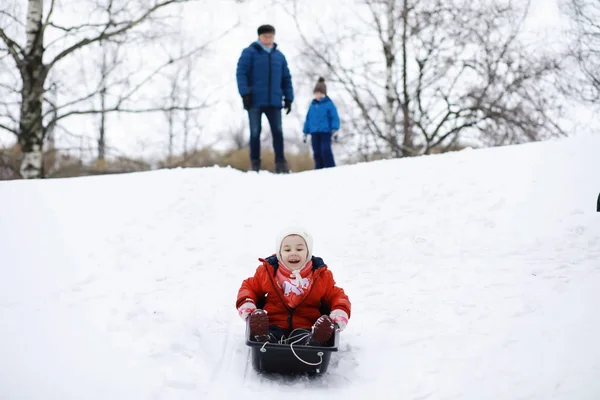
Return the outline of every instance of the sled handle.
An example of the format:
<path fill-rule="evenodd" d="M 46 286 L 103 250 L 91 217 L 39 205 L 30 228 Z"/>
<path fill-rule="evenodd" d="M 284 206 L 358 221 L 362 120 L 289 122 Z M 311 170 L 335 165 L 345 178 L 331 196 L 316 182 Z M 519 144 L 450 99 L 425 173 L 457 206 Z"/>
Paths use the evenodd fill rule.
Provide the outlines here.
<path fill-rule="evenodd" d="M 293 348 L 293 345 L 307 338 L 308 334 L 306 335 L 301 337 L 295 341 L 291 343 L 290 344 L 290 348 L 295 357 L 304 364 L 312 366 L 318 366 L 322 364 L 323 360 L 323 356 L 324 352 L 320 351 L 316 354 L 319 356 L 320 361 L 317 363 L 311 363 L 304 360 L 298 356 Z"/>

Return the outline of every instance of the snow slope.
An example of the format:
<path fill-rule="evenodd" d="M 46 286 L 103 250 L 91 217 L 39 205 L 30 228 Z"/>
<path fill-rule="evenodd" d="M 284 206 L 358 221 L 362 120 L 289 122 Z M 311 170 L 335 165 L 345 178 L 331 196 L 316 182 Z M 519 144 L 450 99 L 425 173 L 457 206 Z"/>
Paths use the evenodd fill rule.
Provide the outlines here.
<path fill-rule="evenodd" d="M 600 398 L 600 215 L 594 211 L 600 186 L 599 136 L 586 136 L 557 141 L 349 166 L 285 176 L 246 173 L 216 168 L 160 171 L 118 176 L 0 183 L 0 399 L 263 399 L 267 398 L 474 399 L 546 399 L 592 400 Z M 305 379 L 276 382 L 258 375 L 247 364 L 248 350 L 243 341 L 244 326 L 233 307 L 240 281 L 253 273 L 260 257 L 274 253 L 275 233 L 286 223 L 301 221 L 315 236 L 315 254 L 324 258 L 353 301 L 353 316 L 342 336 L 341 351 L 333 355 L 327 377 L 310 382 Z"/>

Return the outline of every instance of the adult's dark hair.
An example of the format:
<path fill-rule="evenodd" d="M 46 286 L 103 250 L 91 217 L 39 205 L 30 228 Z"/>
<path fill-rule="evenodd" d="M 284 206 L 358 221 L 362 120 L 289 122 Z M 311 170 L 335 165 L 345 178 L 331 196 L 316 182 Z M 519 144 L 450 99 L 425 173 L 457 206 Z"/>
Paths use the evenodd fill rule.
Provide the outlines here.
<path fill-rule="evenodd" d="M 267 33 L 275 34 L 275 28 L 271 25 L 262 25 L 258 27 L 257 31 L 258 35 L 264 34 Z"/>

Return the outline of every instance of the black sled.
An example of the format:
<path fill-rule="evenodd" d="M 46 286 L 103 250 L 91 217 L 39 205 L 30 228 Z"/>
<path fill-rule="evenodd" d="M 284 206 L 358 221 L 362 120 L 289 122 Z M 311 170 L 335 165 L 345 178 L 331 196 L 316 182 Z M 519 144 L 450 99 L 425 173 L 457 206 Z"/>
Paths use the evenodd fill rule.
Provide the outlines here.
<path fill-rule="evenodd" d="M 250 340 L 250 335 L 249 322 L 246 323 L 246 343 L 251 349 L 251 360 L 253 368 L 260 373 L 272 373 L 286 375 L 301 375 L 316 376 L 326 372 L 330 361 L 331 353 L 338 351 L 339 337 L 339 333 L 336 328 L 333 334 L 329 341 L 322 346 L 295 345 L 274 343 L 263 343 Z"/>

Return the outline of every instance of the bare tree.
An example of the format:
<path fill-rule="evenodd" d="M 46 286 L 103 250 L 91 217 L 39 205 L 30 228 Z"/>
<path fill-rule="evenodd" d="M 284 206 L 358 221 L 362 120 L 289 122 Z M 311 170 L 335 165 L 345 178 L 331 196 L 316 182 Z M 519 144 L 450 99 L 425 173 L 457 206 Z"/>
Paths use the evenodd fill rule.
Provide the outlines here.
<path fill-rule="evenodd" d="M 59 77 L 61 68 L 72 68 L 79 55 L 89 56 L 108 43 L 117 41 L 126 44 L 141 38 L 156 37 L 174 24 L 168 11 L 191 0 L 145 0 L 134 2 L 123 0 L 89 0 L 89 14 L 86 21 L 79 23 L 62 24 L 56 19 L 55 10 L 61 6 L 60 0 L 28 0 L 26 13 L 19 13 L 16 3 L 0 5 L 0 57 L 4 54 L 9 56 L 17 83 L 5 88 L 11 95 L 11 102 L 18 95 L 19 117 L 15 117 L 12 110 L 8 110 L 0 122 L 0 128 L 16 135 L 23 155 L 19 174 L 24 178 L 35 178 L 44 177 L 42 151 L 48 128 L 69 117 L 100 114 L 102 119 L 108 112 L 134 113 L 164 111 L 166 107 L 144 107 L 136 96 L 147 83 L 151 82 L 163 68 L 203 50 L 206 44 L 189 49 L 178 57 L 170 55 L 164 62 L 155 62 L 147 74 L 137 74 L 135 78 L 115 78 L 121 82 L 119 93 L 112 93 L 105 80 L 100 78 L 100 85 L 82 94 L 76 94 L 72 91 L 67 101 L 49 108 L 45 96 L 49 77 L 55 75 L 53 81 L 61 91 L 72 89 L 73 83 L 72 71 Z M 99 142 L 99 152 L 104 151 L 105 134 L 101 127 Z M 101 74 L 107 79 L 110 66 L 108 62 L 101 68 Z M 94 106 L 92 101 L 100 95 L 100 106 Z M 25 39 L 24 43 L 18 40 L 19 33 L 24 33 Z M 25 24 L 20 22 L 19 14 L 25 14 Z M 3 106 L 10 109 L 12 105 L 3 100 Z M 105 155 L 99 153 L 99 159 Z"/>
<path fill-rule="evenodd" d="M 345 126 L 357 132 L 358 151 L 401 157 L 451 150 L 466 136 L 491 146 L 537 140 L 549 136 L 562 134 L 562 129 L 552 120 L 558 105 L 552 95 L 552 79 L 560 67 L 552 58 L 534 55 L 518 38 L 529 4 L 520 9 L 511 2 L 491 1 L 472 2 L 460 0 L 363 0 L 353 9 L 356 22 L 332 26 L 312 25 L 310 30 L 316 37 L 309 37 L 301 23 L 302 1 L 294 0 L 291 13 L 304 44 L 304 58 L 314 72 L 315 65 L 323 68 L 333 85 L 343 90 L 353 107 L 345 111 L 352 115 L 343 121 Z"/>
<path fill-rule="evenodd" d="M 596 105 L 600 104 L 600 2 L 596 0 L 562 0 L 561 5 L 573 24 L 570 34 L 572 41 L 569 46 L 568 57 L 575 61 L 581 73 L 581 78 L 569 74 L 566 84 L 569 92 L 582 100 Z"/>
<path fill-rule="evenodd" d="M 119 46 L 119 42 L 105 41 L 100 40 L 99 44 L 101 56 L 100 69 L 100 78 L 98 95 L 100 102 L 99 124 L 98 133 L 98 149 L 97 162 L 100 169 L 104 169 L 106 154 L 106 141 L 107 119 L 108 99 L 110 83 L 110 78 L 112 74 L 123 62 L 121 50 L 121 46 Z"/>
<path fill-rule="evenodd" d="M 190 57 L 183 63 L 179 63 L 168 71 L 165 75 L 167 82 L 166 86 L 169 90 L 162 103 L 167 105 L 164 114 L 167 121 L 168 131 L 168 153 L 167 158 L 169 165 L 172 161 L 175 153 L 175 143 L 178 136 L 182 136 L 183 157 L 187 158 L 189 147 L 189 142 L 194 131 L 199 129 L 199 111 L 211 106 L 208 102 L 199 99 L 194 89 L 196 86 L 194 78 L 194 72 L 195 58 Z"/>
<path fill-rule="evenodd" d="M 13 59 L 8 47 L 4 45 L 4 41 L 0 39 L 0 133 L 6 133 L 13 135 L 17 135 L 18 119 L 17 111 L 20 100 L 20 90 L 15 84 L 19 79 L 19 73 L 13 67 Z M 5 26 L 10 27 L 14 30 L 24 29 L 24 24 L 16 17 L 21 11 L 20 4 L 16 3 L 11 5 L 5 4 L 0 4 L 0 27 Z"/>
<path fill-rule="evenodd" d="M 194 94 L 192 76 L 193 66 L 192 59 L 188 59 L 185 65 L 185 71 L 184 75 L 185 89 L 183 103 L 184 107 L 182 124 L 183 134 L 183 156 L 187 158 L 189 147 L 189 141 L 192 134 L 192 122 L 195 122 L 196 127 L 198 124 L 197 115 L 192 115 L 191 103 L 194 98 Z"/>

